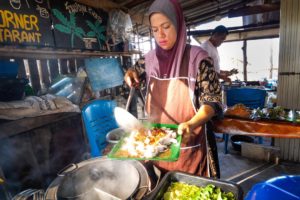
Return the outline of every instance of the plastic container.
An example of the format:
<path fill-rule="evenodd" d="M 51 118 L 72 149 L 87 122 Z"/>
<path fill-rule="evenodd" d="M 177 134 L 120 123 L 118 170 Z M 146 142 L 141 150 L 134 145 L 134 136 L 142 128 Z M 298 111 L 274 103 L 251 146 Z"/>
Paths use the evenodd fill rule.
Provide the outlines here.
<path fill-rule="evenodd" d="M 12 79 L 17 77 L 18 72 L 18 68 L 19 66 L 17 62 L 12 62 L 8 61 L 0 60 L 0 78 L 10 78 Z"/>
<path fill-rule="evenodd" d="M 85 77 L 84 77 L 63 76 L 59 78 L 61 79 L 57 81 L 49 88 L 48 93 L 56 95 L 65 97 L 71 101 L 72 103 L 77 104 L 77 105 L 81 103 L 81 100 L 83 93 L 85 82 L 86 81 Z"/>
<path fill-rule="evenodd" d="M 300 198 L 300 191 L 299 187 L 300 183 L 300 176 L 288 175 L 290 176 L 281 176 L 273 178 L 261 183 L 255 184 L 252 188 L 248 193 L 245 199 L 246 200 L 295 200 L 299 200 Z"/>
<path fill-rule="evenodd" d="M 4 101 L 4 102 L 17 100 L 21 100 L 24 98 L 25 94 L 25 87 L 27 83 L 28 85 L 28 80 L 26 79 L 5 78 L 0 78 L 0 101 Z"/>
<path fill-rule="evenodd" d="M 263 108 L 264 108 L 265 104 L 265 99 L 267 94 L 265 90 L 254 88 L 237 88 L 235 89 L 231 89 L 227 90 L 226 95 L 226 100 L 227 106 L 233 106 L 236 104 L 241 103 L 245 105 L 247 107 L 252 109 Z"/>
<path fill-rule="evenodd" d="M 208 184 L 212 184 L 220 188 L 224 192 L 232 192 L 237 200 L 242 200 L 243 198 L 243 192 L 241 188 L 237 184 L 227 181 L 197 176 L 192 175 L 185 173 L 173 171 L 172 172 L 168 172 L 163 178 L 155 190 L 153 190 L 149 196 L 146 199 L 161 200 L 168 187 L 170 186 L 172 182 L 181 182 L 202 187 L 208 185 Z"/>

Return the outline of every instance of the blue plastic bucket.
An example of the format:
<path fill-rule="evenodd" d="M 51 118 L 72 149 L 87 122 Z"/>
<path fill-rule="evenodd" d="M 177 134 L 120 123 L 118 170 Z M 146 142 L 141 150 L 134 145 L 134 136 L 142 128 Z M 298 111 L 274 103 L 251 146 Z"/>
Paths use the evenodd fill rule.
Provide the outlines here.
<path fill-rule="evenodd" d="M 16 62 L 12 62 L 8 61 L 0 60 L 0 78 L 16 78 L 18 73 L 18 63 Z"/>
<path fill-rule="evenodd" d="M 287 176 L 281 176 L 273 178 L 261 183 L 256 184 L 252 188 L 248 193 L 245 199 L 246 200 L 299 200 L 300 198 L 300 176 L 289 175 Z"/>

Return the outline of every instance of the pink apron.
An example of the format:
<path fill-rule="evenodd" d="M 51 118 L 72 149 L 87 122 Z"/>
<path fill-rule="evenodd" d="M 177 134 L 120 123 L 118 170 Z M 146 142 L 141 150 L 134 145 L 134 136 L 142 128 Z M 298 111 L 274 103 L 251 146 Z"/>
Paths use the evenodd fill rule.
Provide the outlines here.
<path fill-rule="evenodd" d="M 177 124 L 188 121 L 195 115 L 195 111 L 189 92 L 188 77 L 182 77 L 166 79 L 161 79 L 149 76 L 148 89 L 146 105 L 146 110 L 149 116 L 150 121 L 156 123 Z M 183 141 L 181 147 L 180 156 L 177 162 L 166 162 L 164 161 L 154 162 L 154 165 L 164 172 L 176 170 L 193 174 L 205 176 L 208 176 L 207 150 L 206 145 L 206 138 L 204 128 L 205 126 L 195 129 L 193 133 L 189 135 L 185 134 L 183 136 Z"/>

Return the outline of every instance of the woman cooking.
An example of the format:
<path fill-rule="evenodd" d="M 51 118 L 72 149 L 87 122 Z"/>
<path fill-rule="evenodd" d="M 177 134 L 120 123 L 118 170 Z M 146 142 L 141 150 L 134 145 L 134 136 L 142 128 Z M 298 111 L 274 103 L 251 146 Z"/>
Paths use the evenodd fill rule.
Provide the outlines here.
<path fill-rule="evenodd" d="M 176 0 L 155 0 L 149 10 L 149 18 L 152 32 L 156 42 L 156 48 L 145 55 L 145 61 L 147 85 L 147 95 L 146 108 L 150 121 L 157 123 L 175 124 L 179 124 L 178 132 L 184 135 L 179 159 L 175 162 L 154 162 L 154 165 L 164 172 L 175 170 L 205 176 L 211 176 L 218 177 L 219 175 L 217 156 L 211 156 L 209 145 L 215 141 L 207 142 L 207 137 L 204 124 L 214 116 L 222 113 L 221 104 L 221 90 L 217 75 L 206 52 L 199 47 L 188 45 L 186 43 L 187 33 L 182 11 L 179 4 Z M 132 69 L 126 73 L 125 78 L 126 83 L 131 87 L 135 87 L 139 82 L 137 72 Z M 215 137 L 208 137 L 213 140 Z"/>

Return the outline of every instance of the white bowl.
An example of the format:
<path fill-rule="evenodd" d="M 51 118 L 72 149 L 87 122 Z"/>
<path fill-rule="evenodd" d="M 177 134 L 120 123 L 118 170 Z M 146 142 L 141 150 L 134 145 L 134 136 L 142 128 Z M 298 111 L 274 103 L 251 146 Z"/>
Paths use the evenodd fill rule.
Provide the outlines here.
<path fill-rule="evenodd" d="M 125 130 L 121 128 L 118 128 L 114 129 L 107 133 L 106 137 L 106 141 L 110 143 L 114 144 L 118 143 L 121 138 L 125 135 Z"/>

